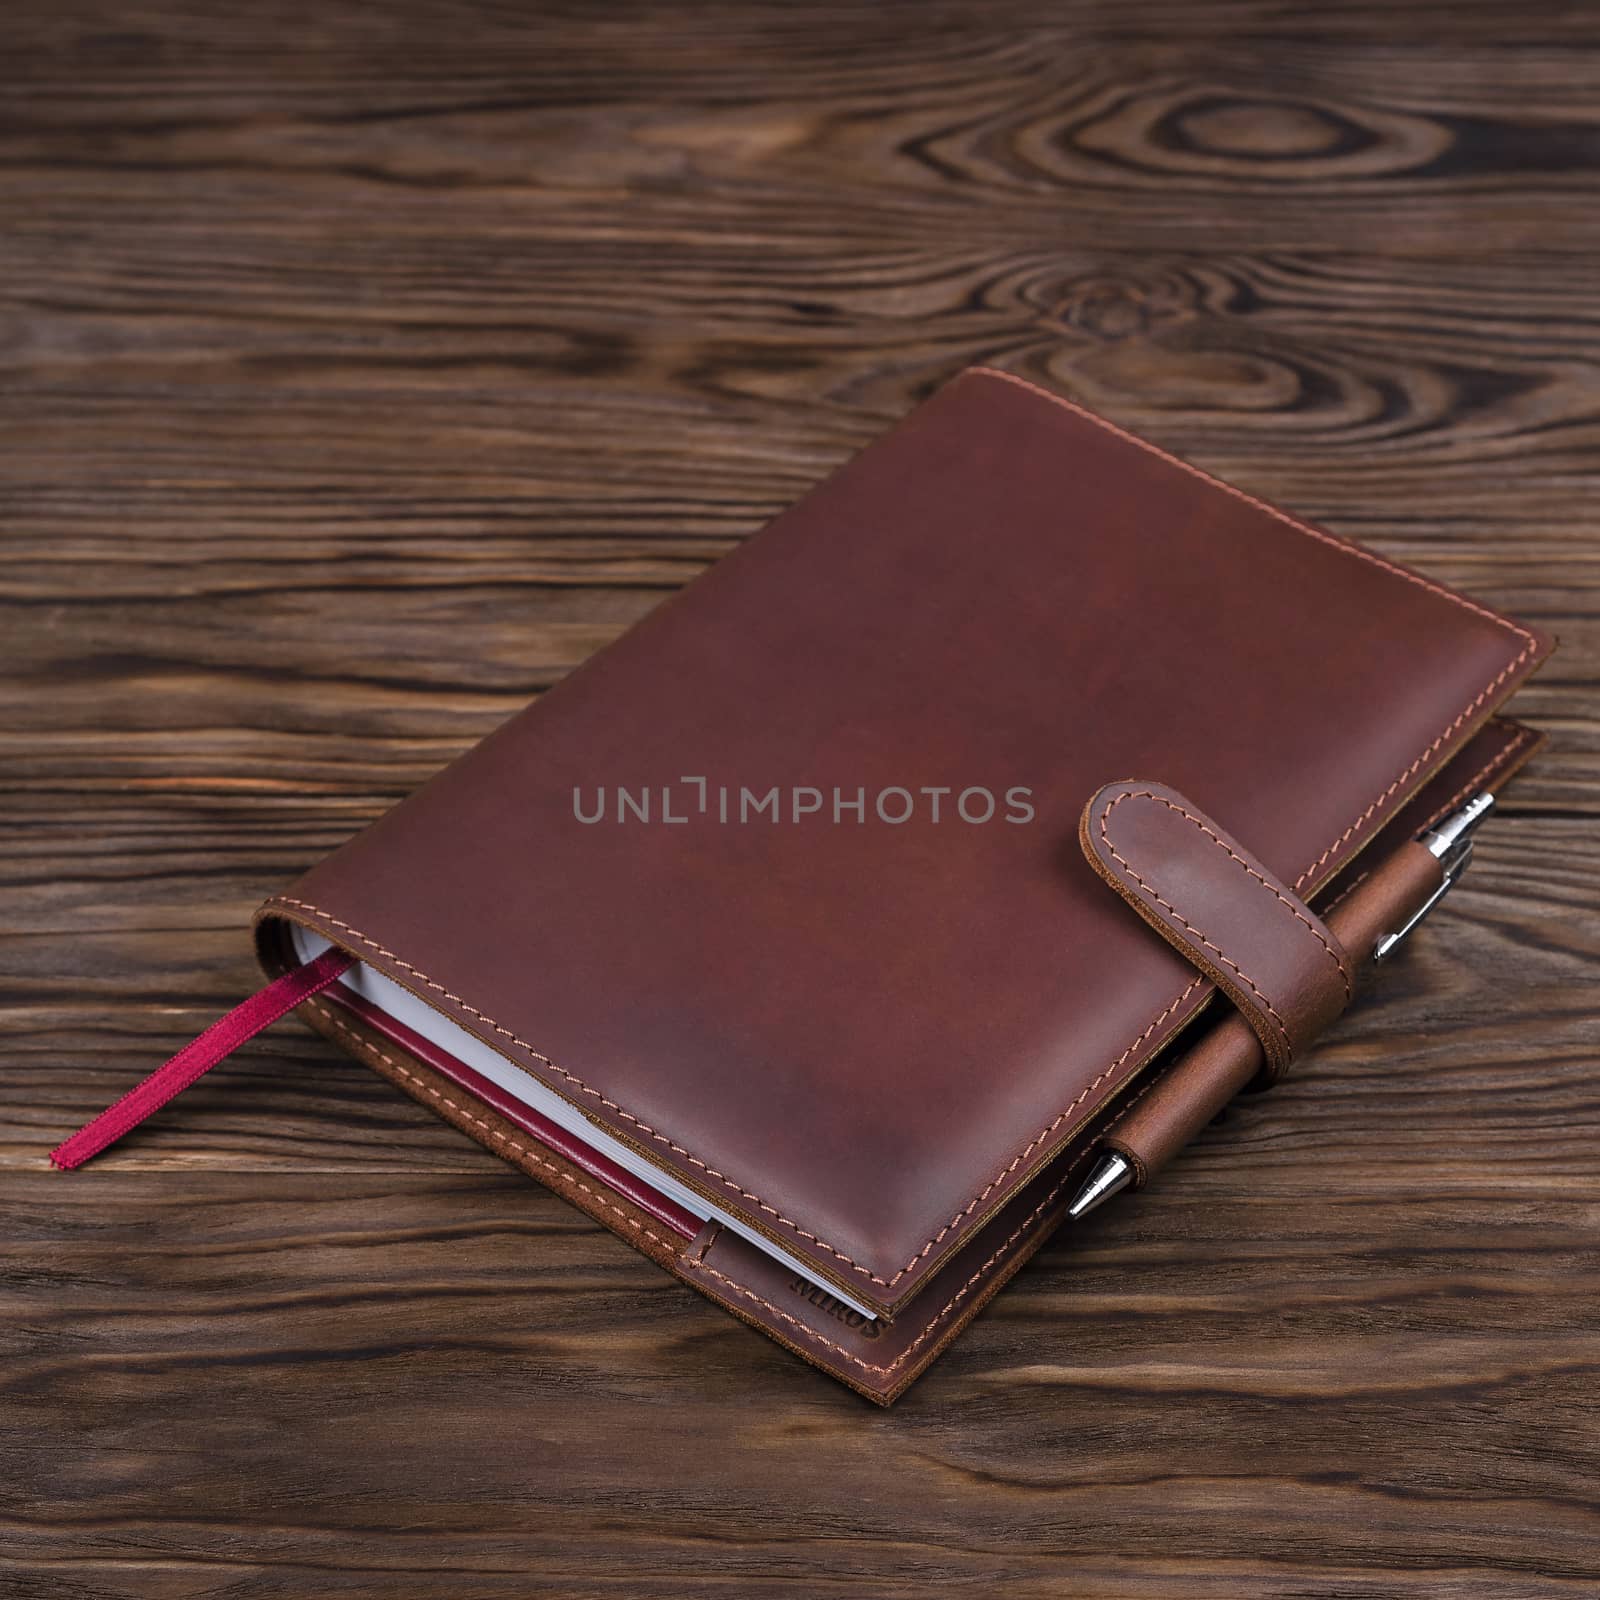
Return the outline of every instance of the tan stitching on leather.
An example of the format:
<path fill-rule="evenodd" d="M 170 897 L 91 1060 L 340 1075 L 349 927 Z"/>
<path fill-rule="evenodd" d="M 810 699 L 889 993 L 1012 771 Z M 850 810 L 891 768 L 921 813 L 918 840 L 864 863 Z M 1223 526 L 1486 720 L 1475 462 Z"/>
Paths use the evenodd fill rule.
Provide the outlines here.
<path fill-rule="evenodd" d="M 510 1041 L 651 1138 L 659 1142 L 745 1198 L 750 1200 L 769 1215 L 878 1283 L 888 1286 L 895 1280 L 885 1280 L 869 1272 L 747 1190 L 568 1071 L 529 1043 L 392 951 L 347 922 L 306 901 L 285 895 L 272 898 L 309 912 L 382 955 Z"/>
<path fill-rule="evenodd" d="M 428 1095 L 482 1130 L 486 1137 L 545 1169 L 556 1182 L 584 1193 L 597 1203 L 618 1216 L 632 1229 L 666 1249 L 676 1252 L 681 1249 L 683 1240 L 668 1240 L 641 1223 L 605 1195 L 572 1176 L 527 1146 L 512 1139 L 433 1086 L 342 1021 L 321 1002 L 311 1001 L 307 1006 L 350 1040 L 353 1045 L 385 1062 L 390 1068 Z"/>
<path fill-rule="evenodd" d="M 1193 980 L 1159 1013 L 1143 1032 L 1016 1155 L 963 1209 L 955 1214 L 908 1262 L 887 1280 L 783 1215 L 756 1196 L 636 1118 L 507 1029 L 365 933 L 314 904 L 288 895 L 275 895 L 266 903 L 294 906 L 339 929 L 358 942 L 384 956 L 518 1046 L 658 1142 L 667 1146 L 820 1248 L 846 1264 L 864 1278 L 885 1288 L 893 1287 L 955 1227 L 968 1216 L 1104 1081 L 1206 981 L 1200 977 Z"/>
<path fill-rule="evenodd" d="M 1385 804 L 1404 783 L 1425 764 L 1489 697 L 1497 687 L 1533 653 L 1536 643 L 1529 635 L 1529 645 L 1503 669 L 1450 725 L 1356 819 L 1294 882 L 1293 887 L 1298 890 L 1305 886 L 1317 872 L 1370 817 Z"/>
<path fill-rule="evenodd" d="M 762 1307 L 781 1320 L 800 1329 L 810 1338 L 865 1371 L 883 1376 L 893 1373 L 931 1336 L 954 1308 L 988 1272 L 1061 1193 L 1068 1181 L 1064 1178 L 973 1273 L 916 1338 L 892 1362 L 885 1364 L 869 1363 L 819 1332 L 808 1323 L 775 1305 L 708 1264 L 689 1262 L 683 1264 L 717 1279 L 738 1295 Z"/>
<path fill-rule="evenodd" d="M 1070 1169 L 1018 1226 L 971 1276 L 900 1355 L 888 1364 L 868 1363 L 816 1330 L 812 1325 L 775 1305 L 704 1262 L 704 1250 L 695 1261 L 686 1260 L 679 1265 L 697 1266 L 742 1296 L 803 1331 L 810 1337 L 864 1370 L 885 1376 L 896 1370 L 923 1344 L 972 1288 L 1056 1199 L 1077 1173 Z M 1109 1135 L 1160 1080 L 1154 1074 L 1117 1114 L 1104 1132 Z"/>
<path fill-rule="evenodd" d="M 1531 736 L 1530 729 L 1523 728 L 1446 802 L 1431 815 L 1420 831 L 1425 831 L 1457 808 L 1471 794 L 1480 788 L 1484 780 L 1499 766 L 1526 743 Z"/>
<path fill-rule="evenodd" d="M 679 1268 L 697 1267 L 863 1369 L 883 1375 L 893 1372 L 923 1343 L 971 1288 L 1059 1196 L 1069 1179 L 1064 1177 L 969 1279 L 903 1353 L 888 1365 L 869 1364 L 795 1317 L 705 1263 L 706 1254 L 724 1229 L 715 1223 L 695 1256 L 679 1254 Z M 313 1000 L 307 1005 L 360 1050 L 372 1054 L 431 1097 L 481 1129 L 487 1137 L 544 1168 L 559 1184 L 580 1190 L 621 1218 L 629 1227 L 668 1250 L 681 1251 L 683 1242 L 666 1240 L 608 1199 L 532 1150 L 495 1129 L 489 1123 L 438 1090 L 344 1022 L 322 1002 Z M 1118 1124 L 1158 1080 L 1152 1078 L 1116 1117 Z"/>
<path fill-rule="evenodd" d="M 1523 648 L 1416 759 L 1357 817 L 1313 863 L 1295 879 L 1292 887 L 1299 891 L 1313 878 L 1321 867 L 1414 775 L 1537 649 L 1538 639 L 1515 622 L 1365 548 L 1342 540 L 1224 481 L 1061 396 L 1013 373 L 983 366 L 974 370 L 1007 382 L 1045 398 L 1082 419 L 1171 464 L 1303 534 L 1371 564 L 1502 627 L 1524 641 Z"/>
<path fill-rule="evenodd" d="M 1149 790 L 1126 791 L 1109 804 L 1102 816 L 1101 832 L 1109 847 L 1110 841 L 1106 834 L 1106 819 L 1112 810 L 1125 799 L 1140 798 L 1152 800 L 1188 820 L 1275 898 L 1313 935 L 1338 971 L 1344 990 L 1347 1005 L 1353 1000 L 1353 987 L 1346 958 L 1296 904 L 1284 895 L 1208 825 L 1207 821 L 1164 797 Z"/>
<path fill-rule="evenodd" d="M 1006 381 L 1047 399 L 1087 421 L 1111 433 L 1308 536 L 1352 556 L 1368 562 L 1503 627 L 1526 640 L 1531 650 L 1537 643 L 1533 635 L 1513 621 L 1429 579 L 1392 562 L 1377 553 L 1333 535 L 1221 479 L 1074 402 L 1023 377 L 998 368 L 979 366 L 971 370 Z"/>
<path fill-rule="evenodd" d="M 1371 873 L 1370 869 L 1362 872 L 1345 887 L 1340 892 L 1334 899 L 1321 909 L 1321 914 L 1325 917 L 1335 909 L 1370 877 Z"/>
<path fill-rule="evenodd" d="M 1268 997 L 1240 966 L 1146 881 L 1117 849 L 1110 839 L 1107 830 L 1107 820 L 1112 810 L 1132 793 L 1126 791 L 1105 806 L 1098 822 L 1102 842 L 1109 853 L 1120 865 L 1126 874 L 1174 919 L 1190 932 L 1199 943 L 1211 951 L 1230 968 L 1257 998 L 1276 1027 L 1285 1061 L 1293 1056 L 1293 1047 L 1285 1022 Z M 1136 791 L 1145 795 L 1149 791 Z"/>
<path fill-rule="evenodd" d="M 391 1069 L 483 1131 L 489 1139 L 537 1164 L 564 1186 L 578 1189 L 622 1219 L 629 1227 L 667 1249 L 679 1251 L 682 1241 L 669 1241 L 642 1224 L 609 1199 L 519 1142 L 512 1139 L 428 1083 L 378 1046 L 349 1027 L 325 1005 L 313 1000 L 307 1006 L 351 1041 L 353 1045 L 385 1062 Z M 1052 1202 L 1066 1185 L 1063 1179 L 958 1291 L 918 1338 L 890 1365 L 868 1364 L 802 1322 L 705 1263 L 704 1257 L 723 1228 L 715 1224 L 696 1257 L 681 1257 L 679 1266 L 696 1267 L 807 1333 L 810 1337 L 866 1370 L 882 1374 L 893 1372 L 920 1346 L 955 1305 Z"/>
<path fill-rule="evenodd" d="M 482 1118 L 432 1086 L 378 1046 L 350 1028 L 321 1002 L 311 1001 L 308 1006 L 359 1049 L 379 1059 L 418 1088 L 480 1129 L 489 1139 L 545 1169 L 557 1183 L 579 1190 L 623 1220 L 629 1227 L 667 1249 L 679 1251 L 682 1241 L 669 1241 L 633 1218 L 628 1212 L 525 1145 L 505 1135 Z M 681 1256 L 679 1266 L 698 1268 L 807 1333 L 810 1337 L 866 1370 L 882 1374 L 893 1372 L 920 1346 L 955 1305 L 1050 1204 L 1066 1185 L 1063 1179 L 959 1290 L 917 1339 L 893 1363 L 883 1366 L 866 1363 L 795 1317 L 748 1290 L 705 1262 L 705 1254 L 723 1229 L 716 1224 L 696 1256 Z"/>

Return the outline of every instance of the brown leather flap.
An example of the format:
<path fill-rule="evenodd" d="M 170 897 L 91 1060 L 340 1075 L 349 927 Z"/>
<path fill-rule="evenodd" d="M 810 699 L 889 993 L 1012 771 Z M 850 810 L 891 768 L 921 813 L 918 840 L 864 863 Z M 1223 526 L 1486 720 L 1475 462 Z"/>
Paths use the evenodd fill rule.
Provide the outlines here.
<path fill-rule="evenodd" d="M 1246 849 L 1177 791 L 1158 783 L 1130 780 L 1105 785 L 1087 803 L 1080 822 L 1080 843 L 1090 863 L 1140 915 L 1233 1000 L 1261 1040 L 1273 1079 L 1349 1004 L 1354 987 L 1350 956 L 1316 914 Z"/>

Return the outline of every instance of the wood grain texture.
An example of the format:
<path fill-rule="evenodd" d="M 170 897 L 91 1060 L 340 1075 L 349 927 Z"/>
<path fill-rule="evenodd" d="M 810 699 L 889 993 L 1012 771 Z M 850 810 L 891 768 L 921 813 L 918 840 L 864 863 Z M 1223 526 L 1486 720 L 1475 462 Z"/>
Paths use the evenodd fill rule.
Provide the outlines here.
<path fill-rule="evenodd" d="M 14 0 L 0 20 L 0 1594 L 23 1596 L 872 1596 L 1564 1600 L 1600 1590 L 1600 1140 L 1600 701 L 1600 36 L 1583 6 L 925 2 L 506 5 L 409 0 L 382 7 Z M 254 984 L 244 929 L 252 907 L 701 570 L 954 370 L 982 359 L 1059 386 L 1197 461 L 1557 632 L 1563 649 L 1517 702 L 1553 743 L 1514 787 L 1466 885 L 1301 1076 L 1217 1126 L 1152 1190 L 1052 1243 L 899 1407 L 882 1415 L 749 1332 L 291 1023 L 252 1044 L 131 1141 L 76 1178 L 47 1172 L 42 1152 Z"/>

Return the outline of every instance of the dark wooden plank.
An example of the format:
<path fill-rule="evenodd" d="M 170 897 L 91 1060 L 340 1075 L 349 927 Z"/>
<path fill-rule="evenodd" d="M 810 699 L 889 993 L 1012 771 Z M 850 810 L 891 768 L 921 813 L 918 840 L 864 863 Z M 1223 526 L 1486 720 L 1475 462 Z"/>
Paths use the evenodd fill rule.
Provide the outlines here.
<path fill-rule="evenodd" d="M 169 209 L 173 225 L 211 230 L 220 207 L 243 224 L 280 228 L 288 193 L 396 227 L 426 225 L 444 193 L 474 235 L 513 227 L 507 201 L 536 202 L 546 227 L 575 243 L 622 233 L 647 243 L 715 234 L 753 241 L 773 227 L 818 241 L 1029 227 L 1061 236 L 1108 225 L 1139 248 L 1160 248 L 1196 230 L 1252 250 L 1326 240 L 1330 227 L 1384 253 L 1451 251 L 1466 206 L 1491 247 L 1515 248 L 1531 236 L 1572 251 L 1593 248 L 1591 167 L 1597 140 L 1590 33 L 1541 6 L 1525 41 L 1426 7 L 1427 20 L 1396 27 L 1384 6 L 1348 6 L 1335 26 L 1285 5 L 1234 5 L 1235 30 L 1213 16 L 1177 22 L 1171 5 L 1143 20 L 1095 8 L 893 7 L 870 0 L 811 8 L 723 4 L 682 11 L 643 4 L 601 21 L 590 7 L 524 17 L 489 6 L 415 6 L 381 29 L 350 8 L 331 19 L 254 7 L 233 22 L 192 3 L 96 30 L 73 13 L 14 28 L 11 180 L 15 196 L 65 228 L 138 214 L 141 183 L 181 177 Z M 641 203 L 623 220 L 618 193 Z M 1405 205 L 1403 236 L 1388 215 Z"/>
<path fill-rule="evenodd" d="M 1579 1422 L 1594 1375 L 1593 1319 L 1568 1286 L 1590 1243 L 1580 1204 L 1551 1192 L 1505 1211 L 1496 1184 L 1440 1199 L 1420 1181 L 1330 1202 L 1307 1183 L 1273 1201 L 1167 1187 L 1091 1227 L 1073 1251 L 1054 1245 L 902 1407 L 883 1417 L 709 1307 L 553 1199 L 511 1176 L 195 1174 L 182 1185 L 149 1171 L 120 1180 L 126 1210 L 109 1213 L 91 1182 L 58 1178 L 19 1208 L 5 1330 L 8 1421 L 33 1439 L 26 1499 L 11 1523 L 12 1558 L 60 1559 L 137 1592 L 181 1592 L 217 1560 L 245 1594 L 383 1586 L 417 1568 L 470 1594 L 510 1592 L 533 1562 L 550 1593 L 831 1592 L 863 1581 L 882 1594 L 922 1592 L 937 1579 L 1047 1593 L 1436 1593 L 1473 1575 L 1472 1594 L 1580 1595 L 1593 1576 L 1595 1438 Z"/>
<path fill-rule="evenodd" d="M 95 1596 L 923 1595 L 934 1587 L 1032 1597 L 1564 1600 L 1600 1586 L 1596 1055 L 1600 1048 L 1600 569 L 1593 513 L 1600 480 L 1600 46 L 1585 8 L 1283 4 L 822 3 L 507 7 L 463 0 L 233 8 L 16 0 L 0 17 L 0 1497 L 0 1594 Z M 259 1041 L 87 1173 L 51 1174 L 40 1153 L 255 981 L 244 928 L 256 904 L 733 546 L 950 372 L 989 359 L 1063 387 L 1199 462 L 1557 631 L 1564 648 L 1517 702 L 1553 743 L 1513 788 L 1467 884 L 1297 1079 L 1214 1127 L 1156 1188 L 1052 1244 L 895 1410 L 881 1415 L 741 1327 L 291 1023 Z"/>

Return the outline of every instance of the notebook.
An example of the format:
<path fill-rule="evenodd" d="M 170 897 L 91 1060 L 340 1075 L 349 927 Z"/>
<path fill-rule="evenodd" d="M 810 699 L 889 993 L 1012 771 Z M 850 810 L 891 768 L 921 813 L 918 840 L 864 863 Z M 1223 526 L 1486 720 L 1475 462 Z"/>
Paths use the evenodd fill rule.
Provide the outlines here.
<path fill-rule="evenodd" d="M 1195 887 L 1182 916 L 1199 958 L 1156 934 L 1086 859 L 1078 828 L 1088 799 L 1114 779 L 1149 779 L 1187 796 L 1208 832 L 1301 923 L 1470 785 L 1503 783 L 1539 741 L 1496 711 L 1551 649 L 1541 633 L 1208 475 L 1029 380 L 980 368 L 958 375 L 801 501 L 259 910 L 255 930 L 263 968 L 277 978 L 332 947 L 355 960 L 299 1009 L 326 1036 L 727 1310 L 877 1402 L 897 1397 L 1050 1233 L 1099 1136 L 1151 1086 L 1239 962 L 1205 935 L 1214 899 L 1219 928 L 1254 914 L 1227 886 Z"/>

